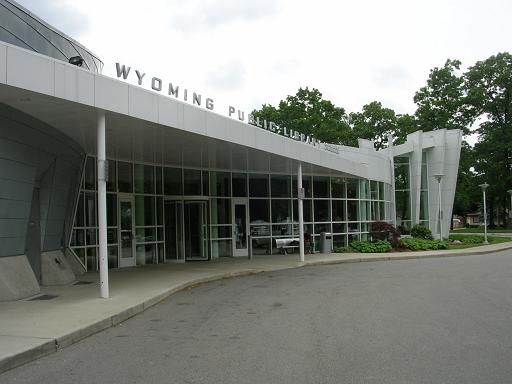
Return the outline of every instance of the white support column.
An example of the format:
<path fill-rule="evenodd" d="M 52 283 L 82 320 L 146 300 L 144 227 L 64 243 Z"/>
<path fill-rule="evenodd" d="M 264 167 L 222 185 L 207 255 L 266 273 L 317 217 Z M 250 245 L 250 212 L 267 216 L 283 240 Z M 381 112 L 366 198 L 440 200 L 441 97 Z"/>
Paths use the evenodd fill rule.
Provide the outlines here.
<path fill-rule="evenodd" d="M 304 195 L 303 197 L 302 182 L 302 165 L 299 161 L 298 166 L 297 185 L 298 191 L 297 195 L 298 197 L 298 201 L 299 235 L 299 244 L 300 262 L 304 262 L 305 258 L 304 251 L 304 231 L 303 208 L 303 201 Z"/>
<path fill-rule="evenodd" d="M 105 127 L 105 111 L 99 111 L 97 118 L 97 164 L 98 204 L 97 208 L 98 212 L 98 226 L 99 260 L 100 282 L 100 293 L 102 298 L 109 298 L 108 263 L 107 240 L 107 221 L 106 198 L 106 150 Z"/>

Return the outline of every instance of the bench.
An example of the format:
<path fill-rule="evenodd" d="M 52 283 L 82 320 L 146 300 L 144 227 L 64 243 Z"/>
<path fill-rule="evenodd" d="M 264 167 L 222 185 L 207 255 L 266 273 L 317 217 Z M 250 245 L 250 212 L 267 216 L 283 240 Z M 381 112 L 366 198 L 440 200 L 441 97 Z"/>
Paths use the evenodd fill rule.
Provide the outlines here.
<path fill-rule="evenodd" d="M 289 249 L 299 248 L 299 238 L 283 238 L 279 239 L 275 239 L 276 247 L 278 249 L 280 249 L 282 254 L 287 254 Z"/>

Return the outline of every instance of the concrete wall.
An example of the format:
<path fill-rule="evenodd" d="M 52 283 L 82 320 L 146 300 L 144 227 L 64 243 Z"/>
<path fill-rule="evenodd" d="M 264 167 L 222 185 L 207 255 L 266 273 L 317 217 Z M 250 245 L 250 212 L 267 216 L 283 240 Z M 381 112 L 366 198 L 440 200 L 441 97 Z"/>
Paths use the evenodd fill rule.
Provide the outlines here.
<path fill-rule="evenodd" d="M 25 255 L 30 245 L 26 241 L 26 236 L 34 188 L 39 188 L 40 192 L 39 200 L 40 220 L 40 251 L 56 251 L 66 245 L 70 230 L 74 204 L 79 185 L 79 178 L 84 155 L 80 147 L 60 132 L 31 117 L 0 103 L 0 257 Z"/>

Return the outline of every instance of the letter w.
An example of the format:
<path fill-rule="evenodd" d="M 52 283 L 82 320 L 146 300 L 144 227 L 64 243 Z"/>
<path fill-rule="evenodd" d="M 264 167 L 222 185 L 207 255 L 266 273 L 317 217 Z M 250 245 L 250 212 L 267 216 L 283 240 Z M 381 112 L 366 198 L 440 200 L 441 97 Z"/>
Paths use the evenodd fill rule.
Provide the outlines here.
<path fill-rule="evenodd" d="M 123 77 L 123 79 L 127 79 L 128 75 L 130 71 L 131 67 L 126 67 L 125 65 L 121 65 L 118 63 L 116 63 L 117 77 Z"/>

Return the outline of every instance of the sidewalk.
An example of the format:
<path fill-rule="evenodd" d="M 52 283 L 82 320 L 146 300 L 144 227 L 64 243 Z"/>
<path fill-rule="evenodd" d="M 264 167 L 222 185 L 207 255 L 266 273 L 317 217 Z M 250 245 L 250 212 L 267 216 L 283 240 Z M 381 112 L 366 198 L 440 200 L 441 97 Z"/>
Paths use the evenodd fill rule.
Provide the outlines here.
<path fill-rule="evenodd" d="M 351 253 L 339 254 L 322 254 L 306 255 L 306 263 L 299 263 L 297 254 L 287 255 L 255 256 L 254 260 L 228 258 L 209 262 L 192 262 L 181 264 L 168 264 L 116 270 L 110 271 L 110 299 L 99 299 L 98 273 L 87 273 L 79 279 L 86 284 L 64 286 L 42 287 L 42 294 L 58 296 L 48 300 L 23 300 L 15 302 L 0 302 L 0 373 L 70 345 L 90 335 L 120 323 L 155 304 L 177 291 L 204 282 L 225 278 L 262 272 L 300 267 L 304 265 L 314 265 L 369 261 L 410 259 L 484 254 L 512 248 L 512 242 L 508 242 L 467 249 L 455 250 L 370 254 Z"/>

